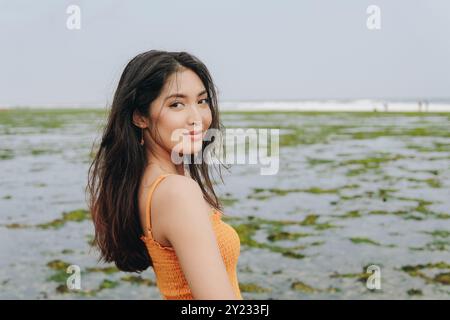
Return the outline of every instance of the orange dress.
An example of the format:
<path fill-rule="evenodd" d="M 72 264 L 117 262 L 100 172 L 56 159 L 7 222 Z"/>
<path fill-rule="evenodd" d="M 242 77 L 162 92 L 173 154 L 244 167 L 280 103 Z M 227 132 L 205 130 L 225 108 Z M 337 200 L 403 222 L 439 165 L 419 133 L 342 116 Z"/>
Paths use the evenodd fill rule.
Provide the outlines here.
<path fill-rule="evenodd" d="M 186 279 L 183 273 L 173 247 L 167 247 L 162 245 L 152 237 L 150 216 L 151 200 L 153 192 L 160 181 L 170 174 L 163 174 L 150 186 L 147 198 L 146 215 L 148 235 L 142 235 L 141 239 L 145 244 L 149 254 L 153 262 L 153 267 L 156 277 L 156 283 L 164 300 L 190 300 L 194 299 Z M 239 287 L 236 270 L 239 254 L 240 256 L 240 240 L 238 235 L 234 228 L 221 220 L 222 212 L 214 209 L 210 216 L 212 225 L 229 278 L 235 293 L 241 299 L 243 299 Z"/>

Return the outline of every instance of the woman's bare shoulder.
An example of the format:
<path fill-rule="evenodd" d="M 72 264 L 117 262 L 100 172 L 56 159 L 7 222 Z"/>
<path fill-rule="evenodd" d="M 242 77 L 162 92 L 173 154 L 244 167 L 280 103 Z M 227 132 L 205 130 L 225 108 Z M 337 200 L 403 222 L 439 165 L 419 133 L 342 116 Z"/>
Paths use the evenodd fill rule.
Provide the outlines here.
<path fill-rule="evenodd" d="M 201 190 L 197 182 L 191 178 L 182 175 L 174 174 L 170 174 L 163 179 L 160 183 L 161 186 L 159 187 L 160 193 L 167 196 L 180 195 L 181 191 L 188 192 L 196 193 L 196 192 Z"/>
<path fill-rule="evenodd" d="M 155 189 L 153 197 L 154 204 L 152 209 L 158 212 L 158 219 L 160 219 L 162 226 L 166 226 L 174 222 L 194 218 L 184 216 L 189 213 L 208 215 L 209 207 L 204 199 L 202 191 L 197 182 L 191 178 L 180 175 L 169 175 L 160 182 L 158 188 Z"/>
<path fill-rule="evenodd" d="M 197 182 L 189 178 L 181 176 L 169 176 L 160 190 L 159 203 L 164 235 L 175 251 L 180 265 L 195 299 L 236 299 L 220 249 L 209 215 L 210 209 Z"/>

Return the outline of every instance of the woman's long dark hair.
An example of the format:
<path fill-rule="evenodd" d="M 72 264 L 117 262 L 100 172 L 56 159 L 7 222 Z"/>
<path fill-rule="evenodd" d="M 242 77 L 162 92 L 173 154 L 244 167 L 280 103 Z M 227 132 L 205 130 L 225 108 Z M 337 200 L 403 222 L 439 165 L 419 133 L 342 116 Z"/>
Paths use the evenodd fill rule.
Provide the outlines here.
<path fill-rule="evenodd" d="M 168 77 L 182 68 L 190 69 L 198 75 L 207 91 L 212 115 L 211 129 L 223 130 L 223 126 L 219 120 L 216 89 L 209 72 L 204 64 L 196 57 L 185 52 L 171 52 L 153 50 L 139 54 L 126 65 L 119 81 L 99 147 L 89 168 L 87 190 L 90 198 L 88 202 L 95 228 L 94 244 L 100 249 L 101 258 L 105 262 L 114 262 L 121 271 L 140 272 L 154 265 L 140 237 L 143 233 L 140 221 L 138 201 L 138 191 L 142 175 L 147 164 L 145 149 L 140 144 L 141 130 L 131 122 L 134 110 L 148 117 L 151 103 L 159 96 Z M 216 209 L 222 210 L 222 205 L 215 193 L 208 172 L 208 164 L 203 161 L 199 164 L 191 161 L 188 166 L 190 175 L 199 185 L 207 202 Z M 203 149 L 215 140 L 203 141 Z"/>

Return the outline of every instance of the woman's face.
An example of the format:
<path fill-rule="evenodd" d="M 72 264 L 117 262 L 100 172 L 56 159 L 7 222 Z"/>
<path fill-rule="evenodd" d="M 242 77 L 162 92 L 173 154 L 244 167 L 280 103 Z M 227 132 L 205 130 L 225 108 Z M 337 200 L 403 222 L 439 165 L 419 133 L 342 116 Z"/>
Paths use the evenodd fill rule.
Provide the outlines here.
<path fill-rule="evenodd" d="M 152 123 L 152 140 L 157 138 L 157 142 L 153 141 L 168 152 L 176 152 L 179 154 L 195 154 L 202 150 L 202 140 L 211 124 L 212 120 L 212 116 L 209 104 L 208 95 L 202 82 L 195 72 L 189 69 L 184 68 L 169 77 L 166 82 L 159 97 L 153 101 L 150 107 L 150 115 Z M 193 136 L 191 131 L 196 131 Z"/>

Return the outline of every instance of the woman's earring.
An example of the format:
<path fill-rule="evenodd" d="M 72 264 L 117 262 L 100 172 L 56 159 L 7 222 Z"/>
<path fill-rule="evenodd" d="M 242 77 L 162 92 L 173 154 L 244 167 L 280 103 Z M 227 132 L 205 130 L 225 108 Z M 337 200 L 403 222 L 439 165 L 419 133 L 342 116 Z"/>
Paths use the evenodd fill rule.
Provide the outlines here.
<path fill-rule="evenodd" d="M 144 128 L 141 128 L 141 139 L 140 143 L 142 147 L 144 144 L 144 137 L 143 139 L 144 133 Z"/>

